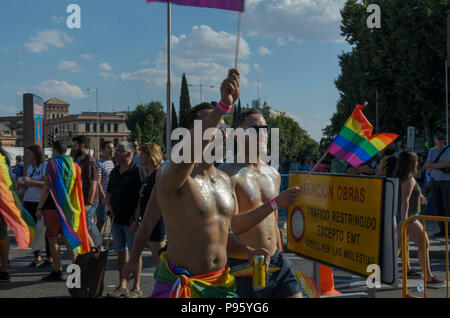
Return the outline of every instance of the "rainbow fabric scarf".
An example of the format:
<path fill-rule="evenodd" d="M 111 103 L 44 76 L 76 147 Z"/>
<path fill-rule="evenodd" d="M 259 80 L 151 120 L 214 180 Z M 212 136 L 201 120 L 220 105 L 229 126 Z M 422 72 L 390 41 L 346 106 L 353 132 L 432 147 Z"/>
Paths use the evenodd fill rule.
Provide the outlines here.
<path fill-rule="evenodd" d="M 350 164 L 355 167 L 360 165 L 372 158 L 376 154 L 381 151 L 394 141 L 399 136 L 395 134 L 385 133 L 377 134 L 372 136 L 373 127 L 362 112 L 364 106 L 358 104 L 338 135 L 330 146 L 327 151 L 335 156 L 339 159 L 347 161 Z"/>
<path fill-rule="evenodd" d="M 0 154 L 0 213 L 11 230 L 20 249 L 22 249 L 30 247 L 34 239 L 36 225 L 32 217 L 26 209 L 22 205 L 16 191 L 15 190 L 11 179 L 9 170 L 5 156 Z"/>
<path fill-rule="evenodd" d="M 57 157 L 49 161 L 47 171 L 50 188 L 50 193 L 55 203 L 59 221 L 61 225 L 64 235 L 70 247 L 78 254 L 83 254 L 90 251 L 88 239 L 88 233 L 86 219 L 86 215 L 82 190 L 81 175 L 81 168 L 74 162 L 70 156 L 64 155 L 58 155 Z"/>
<path fill-rule="evenodd" d="M 237 298 L 235 283 L 234 277 L 230 275 L 228 267 L 218 271 L 205 274 L 196 275 L 192 276 L 186 269 L 169 264 L 166 257 L 165 252 L 163 252 L 160 258 L 160 262 L 155 274 L 156 283 L 152 297 L 183 298 Z"/>

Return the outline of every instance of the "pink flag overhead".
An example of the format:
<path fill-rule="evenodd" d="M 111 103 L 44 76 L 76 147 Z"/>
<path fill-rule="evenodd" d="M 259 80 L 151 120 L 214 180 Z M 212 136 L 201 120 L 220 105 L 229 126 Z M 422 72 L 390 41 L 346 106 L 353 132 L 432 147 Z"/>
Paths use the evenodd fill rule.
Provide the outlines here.
<path fill-rule="evenodd" d="M 147 0 L 147 2 L 168 2 L 179 5 L 190 6 L 202 7 L 222 9 L 226 10 L 239 11 L 244 11 L 244 4 L 245 0 Z"/>

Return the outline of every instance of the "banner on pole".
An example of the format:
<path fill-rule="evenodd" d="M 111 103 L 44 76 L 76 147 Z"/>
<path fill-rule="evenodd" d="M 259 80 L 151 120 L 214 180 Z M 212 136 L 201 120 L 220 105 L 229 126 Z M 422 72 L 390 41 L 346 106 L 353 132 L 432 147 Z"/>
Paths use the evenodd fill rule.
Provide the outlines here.
<path fill-rule="evenodd" d="M 211 8 L 221 9 L 235 11 L 240 11 L 240 12 L 244 11 L 244 0 L 147 0 L 147 3 L 152 2 L 168 2 L 179 5 L 187 6 L 191 6 Z"/>

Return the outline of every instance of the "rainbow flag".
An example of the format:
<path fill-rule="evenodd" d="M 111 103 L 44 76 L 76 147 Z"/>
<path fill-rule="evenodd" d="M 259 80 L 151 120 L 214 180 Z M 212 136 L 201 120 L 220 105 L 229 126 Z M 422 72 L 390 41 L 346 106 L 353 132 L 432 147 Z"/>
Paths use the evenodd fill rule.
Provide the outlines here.
<path fill-rule="evenodd" d="M 204 7 L 221 9 L 235 11 L 240 11 L 240 12 L 244 11 L 244 0 L 147 0 L 147 3 L 152 2 L 168 2 L 179 5 L 188 6 Z"/>
<path fill-rule="evenodd" d="M 87 231 L 86 215 L 82 190 L 81 177 L 81 169 L 77 164 L 73 162 L 72 157 L 65 155 L 58 155 L 57 157 L 49 161 L 47 171 L 50 187 L 50 193 L 55 203 L 59 221 L 61 225 L 64 235 L 71 248 L 78 254 L 83 254 L 89 252 L 88 229 Z"/>
<path fill-rule="evenodd" d="M 0 213 L 11 230 L 19 247 L 22 249 L 30 247 L 35 237 L 35 228 L 36 226 L 34 220 L 27 210 L 25 209 L 20 201 L 11 179 L 8 165 L 7 164 L 5 156 L 0 154 Z"/>
<path fill-rule="evenodd" d="M 367 161 L 394 141 L 399 136 L 395 134 L 385 133 L 377 134 L 372 136 L 373 127 L 362 112 L 364 106 L 358 104 L 338 135 L 330 146 L 327 151 L 337 157 L 338 159 L 345 160 L 350 164 L 355 167 L 360 165 Z"/>
<path fill-rule="evenodd" d="M 317 286 L 315 282 L 312 278 L 305 274 L 301 272 L 296 272 L 296 277 L 299 283 L 301 291 L 303 298 L 320 298 L 320 293 Z"/>

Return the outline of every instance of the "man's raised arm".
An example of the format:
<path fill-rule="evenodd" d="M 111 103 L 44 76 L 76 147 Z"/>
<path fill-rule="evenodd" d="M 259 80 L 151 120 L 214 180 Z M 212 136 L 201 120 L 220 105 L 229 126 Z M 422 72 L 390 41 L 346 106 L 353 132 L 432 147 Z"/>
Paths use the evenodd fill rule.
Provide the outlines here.
<path fill-rule="evenodd" d="M 180 149 L 191 149 L 191 159 L 189 163 L 175 163 L 172 157 L 167 165 L 161 168 L 161 178 L 165 181 L 161 183 L 161 191 L 172 191 L 177 190 L 182 187 L 194 168 L 196 159 L 199 161 L 204 161 L 194 156 L 203 156 L 203 151 L 207 145 L 212 141 L 210 140 L 203 140 L 203 134 L 207 129 L 217 127 L 225 114 L 231 111 L 233 103 L 238 99 L 240 94 L 239 79 L 240 74 L 237 70 L 233 69 L 229 71 L 228 76 L 222 83 L 221 88 L 221 101 L 213 111 L 208 114 L 209 115 L 202 120 L 202 125 L 201 136 L 195 136 L 194 133 L 195 128 L 191 126 L 190 133 L 191 138 L 183 138 L 180 145 Z M 194 148 L 195 142 L 191 139 L 194 137 L 202 139 L 201 148 L 201 152 L 196 153 Z"/>

